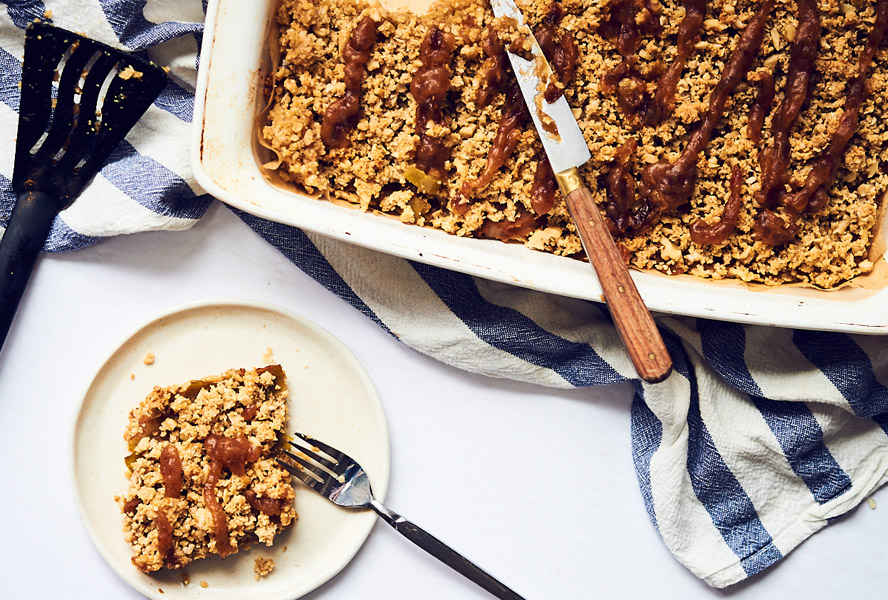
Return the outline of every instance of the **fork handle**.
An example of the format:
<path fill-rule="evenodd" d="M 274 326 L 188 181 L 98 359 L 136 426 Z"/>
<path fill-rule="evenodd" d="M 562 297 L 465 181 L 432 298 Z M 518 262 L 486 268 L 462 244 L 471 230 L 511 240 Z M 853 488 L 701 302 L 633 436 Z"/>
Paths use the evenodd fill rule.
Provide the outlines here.
<path fill-rule="evenodd" d="M 369 505 L 380 517 L 405 537 L 430 554 L 501 600 L 525 600 L 519 595 L 476 565 L 424 530 L 398 514 L 390 510 L 374 499 Z"/>

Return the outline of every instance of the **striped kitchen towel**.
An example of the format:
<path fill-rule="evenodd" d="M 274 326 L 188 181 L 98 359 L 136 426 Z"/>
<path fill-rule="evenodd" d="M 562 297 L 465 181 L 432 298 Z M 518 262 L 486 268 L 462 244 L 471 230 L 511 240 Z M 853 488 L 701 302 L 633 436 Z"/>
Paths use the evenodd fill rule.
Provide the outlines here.
<path fill-rule="evenodd" d="M 888 347 L 883 338 L 778 329 L 664 316 L 657 319 L 675 364 L 675 373 L 663 384 L 649 385 L 636 381 L 630 418 L 631 446 L 640 489 L 652 523 L 676 558 L 713 587 L 727 587 L 772 565 L 832 519 L 852 509 L 887 479 L 888 465 Z M 305 271 L 407 345 L 456 367 L 488 375 L 559 387 L 593 386 L 631 380 L 634 374 L 605 310 L 598 304 L 511 287 L 382 254 L 238 212 L 248 225 Z M 5 133 L 0 148 L 0 224 L 7 221 L 14 201 L 11 185 L 23 38 L 22 28 L 38 17 L 113 45 L 148 54 L 172 69 L 170 84 L 80 198 L 56 220 L 46 250 L 71 251 L 109 236 L 146 230 L 187 228 L 202 216 L 211 201 L 192 180 L 187 153 L 204 5 L 198 0 L 151 2 L 136 0 L 5 0 L 0 7 L 0 123 Z"/>

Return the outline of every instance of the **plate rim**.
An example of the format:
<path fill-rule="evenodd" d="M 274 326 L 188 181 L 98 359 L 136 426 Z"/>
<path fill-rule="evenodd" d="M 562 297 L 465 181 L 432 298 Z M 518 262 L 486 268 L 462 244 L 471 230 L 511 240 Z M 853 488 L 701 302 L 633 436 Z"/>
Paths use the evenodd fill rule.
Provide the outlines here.
<path fill-rule="evenodd" d="M 371 395 L 369 400 L 376 415 L 381 436 L 383 458 L 381 472 L 374 472 L 374 496 L 382 503 L 388 492 L 391 473 L 391 442 L 387 416 L 378 391 L 369 374 L 352 350 L 333 334 L 313 321 L 288 309 L 270 303 L 248 299 L 230 298 L 214 298 L 182 303 L 153 314 L 145 319 L 111 344 L 111 349 L 102 355 L 87 382 L 80 390 L 76 406 L 68 426 L 68 474 L 77 513 L 93 547 L 115 574 L 135 591 L 151 598 L 163 599 L 170 596 L 146 585 L 135 577 L 135 572 L 121 568 L 98 541 L 100 537 L 90 520 L 86 518 L 86 508 L 77 476 L 77 431 L 83 417 L 86 399 L 97 378 L 121 348 L 140 333 L 162 319 L 201 308 L 244 308 L 269 311 L 294 321 L 318 334 L 327 342 L 339 347 L 352 362 Z M 313 591 L 332 579 L 350 563 L 366 542 L 376 523 L 376 515 L 368 511 L 368 518 L 355 527 L 364 529 L 357 537 L 355 544 L 336 561 L 330 561 L 327 567 L 313 580 L 286 593 L 281 599 L 295 600 Z"/>

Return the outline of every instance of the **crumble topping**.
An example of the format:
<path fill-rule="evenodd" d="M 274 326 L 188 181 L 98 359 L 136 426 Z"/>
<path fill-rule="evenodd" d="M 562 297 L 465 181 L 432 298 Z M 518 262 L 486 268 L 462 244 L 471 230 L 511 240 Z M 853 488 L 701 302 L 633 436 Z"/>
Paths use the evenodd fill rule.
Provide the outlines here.
<path fill-rule="evenodd" d="M 730 278 L 773 285 L 796 282 L 831 289 L 873 269 L 870 251 L 888 181 L 888 47 L 877 40 L 868 70 L 859 62 L 886 9 L 884 0 L 820 0 L 816 2 L 717 0 L 703 3 L 672 0 L 519 0 L 519 6 L 533 31 L 554 23 L 556 46 L 577 56 L 569 77 L 561 76 L 558 87 L 572 107 L 593 155 L 580 172 L 606 214 L 622 251 L 631 267 L 717 279 Z M 446 0 L 434 4 L 425 15 L 388 11 L 360 0 L 282 0 L 277 16 L 282 61 L 272 75 L 272 104 L 261 137 L 281 160 L 277 175 L 305 191 L 395 216 L 403 222 L 437 228 L 459 236 L 493 237 L 563 256 L 583 258 L 582 247 L 561 196 L 543 187 L 552 178 L 530 119 L 516 118 L 509 90 L 510 72 L 500 81 L 495 73 L 496 47 L 489 40 L 492 30 L 509 50 L 522 38 L 506 20 L 495 19 L 486 1 Z M 705 116 L 732 55 L 752 22 L 761 26 L 749 65 L 740 72 L 707 141 L 693 158 L 694 180 L 682 202 L 665 202 L 644 213 L 644 172 L 678 160 Z M 847 89 L 864 72 L 867 90 L 859 104 L 856 126 L 835 163 L 835 176 L 819 202 L 793 214 L 792 202 L 761 204 L 774 188 L 774 169 L 763 168 L 761 154 L 785 138 L 789 149 L 781 190 L 789 195 L 801 189 L 848 124 Z M 364 18 L 374 22 L 377 36 L 362 67 L 359 116 L 344 148 L 327 148 L 321 136 L 323 115 L 332 102 L 349 94 L 342 49 Z M 787 127 L 774 125 L 787 94 L 787 80 L 808 76 L 808 70 L 792 63 L 795 42 L 809 43 L 812 5 L 821 23 L 806 99 Z M 435 111 L 421 123 L 423 100 L 411 93 L 417 76 L 433 67 L 447 78 L 445 92 L 435 89 Z M 614 194 L 637 188 L 638 204 L 623 207 L 637 218 L 620 228 Z M 423 60 L 423 46 L 431 37 L 448 41 L 445 63 Z M 424 140 L 434 140 L 438 162 L 418 160 Z M 638 27 L 628 39 L 616 35 L 628 15 Z M 776 235 L 774 216 L 796 229 Z M 505 121 L 513 129 L 499 133 Z"/>
<path fill-rule="evenodd" d="M 221 374 L 165 388 L 157 387 L 131 411 L 124 436 L 132 453 L 126 458 L 130 481 L 128 491 L 117 499 L 124 515 L 124 532 L 133 552 L 132 563 L 145 573 L 165 567 L 175 569 L 212 554 L 224 556 L 238 552 L 257 540 L 270 546 L 277 534 L 293 523 L 297 516 L 293 506 L 294 493 L 290 474 L 278 465 L 272 456 L 279 434 L 285 430 L 288 409 L 285 376 L 279 364 L 257 369 L 232 369 Z"/>

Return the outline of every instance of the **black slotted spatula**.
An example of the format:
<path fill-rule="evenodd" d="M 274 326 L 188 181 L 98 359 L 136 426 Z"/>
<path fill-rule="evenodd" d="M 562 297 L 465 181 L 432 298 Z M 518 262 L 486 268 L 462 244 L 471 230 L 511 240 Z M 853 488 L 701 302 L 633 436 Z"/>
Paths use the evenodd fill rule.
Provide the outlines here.
<path fill-rule="evenodd" d="M 13 178 L 13 187 L 17 200 L 5 232 L 0 240 L 0 348 L 4 342 L 39 252 L 45 242 L 55 216 L 71 204 L 131 128 L 142 116 L 166 84 L 167 76 L 163 69 L 154 64 L 84 37 L 48 24 L 34 22 L 26 31 L 20 106 Z"/>

